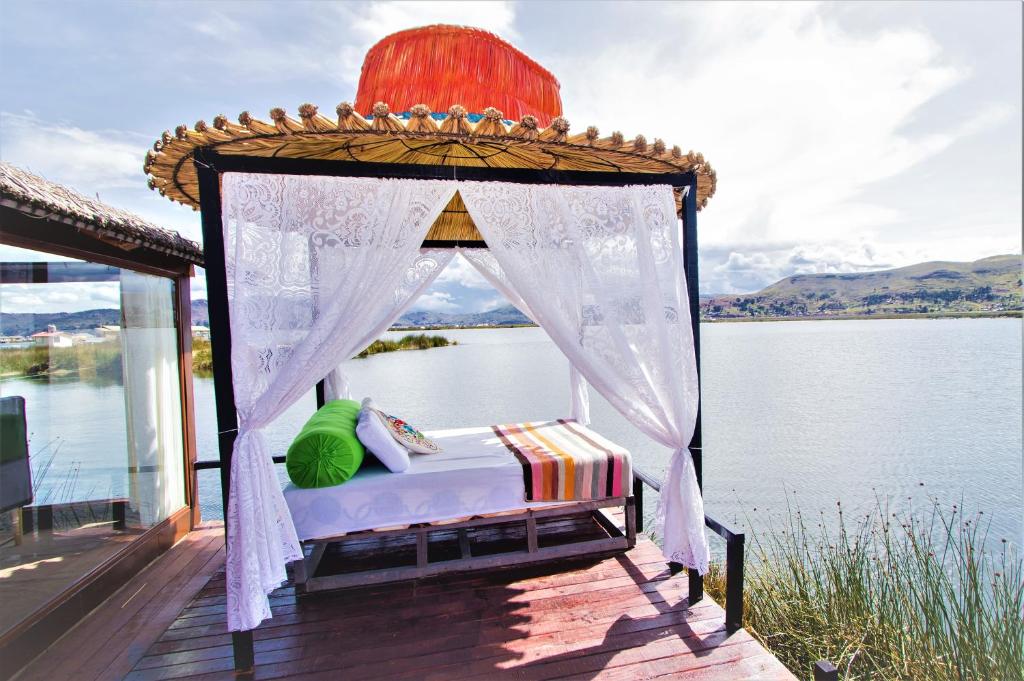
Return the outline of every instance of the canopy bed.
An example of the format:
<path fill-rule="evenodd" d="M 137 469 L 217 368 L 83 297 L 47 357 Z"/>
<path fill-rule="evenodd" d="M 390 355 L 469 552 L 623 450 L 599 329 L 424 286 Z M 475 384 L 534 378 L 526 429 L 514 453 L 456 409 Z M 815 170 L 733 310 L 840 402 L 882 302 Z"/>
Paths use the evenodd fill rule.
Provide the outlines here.
<path fill-rule="evenodd" d="M 587 383 L 644 433 L 672 450 L 657 516 L 666 559 L 691 569 L 691 597 L 699 598 L 709 558 L 700 486 L 699 355 L 696 214 L 715 190 L 716 176 L 703 157 L 616 133 L 603 139 L 595 128 L 570 137 L 553 77 L 506 42 L 475 29 L 430 27 L 392 35 L 369 51 L 359 92 L 375 91 L 374 72 L 397 49 L 433 45 L 418 57 L 428 60 L 463 40 L 491 53 L 489 64 L 515 64 L 520 78 L 554 81 L 555 101 L 543 87 L 541 103 L 505 99 L 519 122 L 477 100 L 488 92 L 433 93 L 423 98 L 438 103 L 456 95 L 484 114 L 472 115 L 459 103 L 440 116 L 421 104 L 399 101 L 405 112 L 397 117 L 384 102 L 340 104 L 336 123 L 307 104 L 300 107 L 301 123 L 275 108 L 270 125 L 243 113 L 237 126 L 223 118 L 164 134 L 145 162 L 154 190 L 202 210 L 227 537 L 228 624 L 235 637 L 236 667 L 252 666 L 251 630 L 270 615 L 267 594 L 287 580 L 286 565 L 294 561 L 296 581 L 308 590 L 436 574 L 451 567 L 429 560 L 429 533 L 441 530 L 456 533 L 466 567 L 495 567 L 507 558 L 475 556 L 466 547 L 465 533 L 477 527 L 521 523 L 526 527 L 525 561 L 629 549 L 636 533 L 635 496 L 643 477 L 624 454 L 599 483 L 577 475 L 574 486 L 600 491 L 529 502 L 531 483 L 501 435 L 537 424 L 515 424 L 437 434 L 446 455 L 428 454 L 402 474 L 360 474 L 336 488 L 281 490 L 273 468 L 281 453 L 269 451 L 261 430 L 316 385 L 319 404 L 349 395 L 346 380 L 338 366 L 386 331 L 458 252 L 543 329 L 569 360 L 572 401 L 566 423 L 581 440 L 561 447 L 586 458 L 587 447 L 607 453 L 616 447 L 588 429 Z M 327 545 L 371 532 L 415 534 L 416 566 L 373 577 L 315 573 Z M 538 546 L 537 526 L 544 518 L 590 514 L 608 533 L 574 548 Z M 450 490 L 448 500 L 473 487 L 483 476 L 491 487 L 474 502 L 440 508 L 421 503 L 424 490 Z M 373 510 L 373 498 L 387 494 L 416 513 Z M 625 527 L 619 528 L 599 511 L 621 505 Z M 573 486 L 573 464 L 564 462 L 567 488 Z"/>
<path fill-rule="evenodd" d="M 523 466 L 509 454 L 505 440 L 489 427 L 472 427 L 429 433 L 442 451 L 426 456 L 412 457 L 411 467 L 398 476 L 379 466 L 364 468 L 342 486 L 302 489 L 290 483 L 283 492 L 300 541 L 311 549 L 308 556 L 295 562 L 295 585 L 304 592 L 491 568 L 622 551 L 634 546 L 636 529 L 633 500 L 629 495 L 632 477 L 628 454 L 623 451 L 622 465 L 614 468 L 614 480 L 609 475 L 607 492 L 555 500 L 532 500 L 524 488 Z M 404 535 L 414 540 L 415 564 L 316 574 L 328 547 L 337 547 L 340 561 L 345 559 L 340 543 Z M 574 422 L 548 422 L 528 424 L 541 438 L 554 437 L 556 429 L 573 428 L 592 442 L 608 449 L 616 446 Z M 600 531 L 567 540 L 554 531 L 553 523 L 583 516 L 600 525 Z M 497 527 L 507 529 L 504 544 L 519 543 L 513 550 L 499 550 L 483 545 Z M 623 507 L 625 528 L 610 522 L 600 509 Z M 446 540 L 459 551 L 443 551 L 442 545 Z M 544 532 L 547 521 L 552 522 L 552 532 Z"/>

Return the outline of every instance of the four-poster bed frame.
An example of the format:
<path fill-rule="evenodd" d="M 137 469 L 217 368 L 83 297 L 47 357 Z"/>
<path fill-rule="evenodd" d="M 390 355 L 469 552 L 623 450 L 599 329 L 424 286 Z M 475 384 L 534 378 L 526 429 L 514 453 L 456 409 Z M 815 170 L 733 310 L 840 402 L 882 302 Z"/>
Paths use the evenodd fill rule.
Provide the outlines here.
<path fill-rule="evenodd" d="M 698 259 L 696 216 L 698 207 L 697 176 L 694 172 L 621 172 L 477 167 L 252 156 L 219 153 L 213 148 L 196 148 L 193 159 L 199 187 L 208 292 L 220 461 L 197 467 L 219 467 L 225 508 L 228 502 L 231 480 L 231 458 L 238 425 L 231 371 L 231 339 L 219 176 L 230 172 L 384 178 L 486 181 L 538 184 L 608 186 L 645 185 L 669 185 L 676 189 L 690 188 L 681 201 L 684 226 L 684 266 L 698 373 L 700 362 Z M 728 541 L 728 576 L 727 626 L 731 631 L 742 626 L 742 567 L 743 535 L 733 532 L 707 516 L 704 524 Z M 616 547 L 627 548 L 633 544 L 635 530 L 642 529 L 642 495 L 644 483 L 657 490 L 657 483 L 649 476 L 634 468 L 633 496 L 624 499 L 627 518 L 626 536 L 618 535 Z M 310 590 L 351 585 L 356 580 L 338 576 L 315 579 L 305 564 L 297 565 L 296 581 Z M 252 631 L 241 631 L 232 633 L 236 670 L 246 670 L 253 666 Z M 428 528 L 416 528 L 418 566 L 409 576 L 433 575 L 425 559 Z M 693 458 L 698 484 L 702 485 L 702 443 L 699 405 L 696 426 L 689 450 Z M 426 240 L 423 248 L 487 248 L 487 244 L 480 240 Z M 703 578 L 695 571 L 689 571 L 689 600 L 692 604 L 703 598 Z M 326 541 L 318 542 L 308 566 L 314 569 Z M 322 380 L 316 390 L 318 408 L 324 403 L 325 392 Z M 531 521 L 529 517 L 485 520 L 497 521 Z M 497 566 L 501 561 L 481 561 L 477 567 Z M 454 525 L 440 525 L 439 529 L 460 529 Z M 681 571 L 681 566 L 672 564 L 673 572 Z M 284 457 L 274 457 L 275 463 L 283 462 Z M 529 548 L 535 549 L 535 534 Z M 635 512 L 635 523 L 628 518 Z"/>

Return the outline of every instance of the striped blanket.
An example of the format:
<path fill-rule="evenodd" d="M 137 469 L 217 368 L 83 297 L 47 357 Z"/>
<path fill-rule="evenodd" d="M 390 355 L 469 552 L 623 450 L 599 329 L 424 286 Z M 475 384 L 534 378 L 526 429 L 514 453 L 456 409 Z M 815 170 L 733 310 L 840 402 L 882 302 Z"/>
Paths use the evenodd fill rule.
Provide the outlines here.
<path fill-rule="evenodd" d="M 495 433 L 522 465 L 527 501 L 581 500 L 628 496 L 632 476 L 630 455 L 627 451 L 572 420 L 545 421 L 491 426 Z"/>

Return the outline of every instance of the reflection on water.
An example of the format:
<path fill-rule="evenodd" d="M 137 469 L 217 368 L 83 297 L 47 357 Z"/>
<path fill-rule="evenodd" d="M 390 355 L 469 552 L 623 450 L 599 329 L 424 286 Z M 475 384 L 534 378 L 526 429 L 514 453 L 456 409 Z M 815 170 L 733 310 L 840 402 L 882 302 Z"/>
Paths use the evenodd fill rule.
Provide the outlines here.
<path fill-rule="evenodd" d="M 992 520 L 992 535 L 1022 541 L 1021 324 L 1020 320 L 889 320 L 702 325 L 703 374 L 704 474 L 708 512 L 740 525 L 784 510 L 788 497 L 805 510 L 830 509 L 841 498 L 846 507 L 867 509 L 880 497 L 899 505 L 912 496 L 918 504 L 930 494 L 951 505 L 963 499 L 967 509 L 982 509 Z M 380 405 L 424 430 L 566 416 L 569 402 L 567 362 L 539 328 L 444 331 L 458 346 L 378 355 L 345 363 L 355 396 L 372 396 Z M 50 424 L 75 422 L 75 450 L 62 449 L 61 458 L 80 461 L 79 484 L 115 485 L 103 476 L 123 462 L 104 462 L 104 451 L 123 452 L 124 415 L 103 405 L 122 404 L 118 386 L 3 382 L 4 394 L 41 390 L 68 391 L 49 398 L 60 414 L 30 416 L 34 441 L 44 442 L 60 434 Z M 668 451 L 645 438 L 592 391 L 593 428 L 632 450 L 639 467 L 661 475 Z M 217 458 L 212 379 L 195 378 L 200 459 Z M 288 410 L 267 432 L 274 453 L 282 453 L 314 408 L 312 393 Z M 217 471 L 199 474 L 204 517 L 221 517 Z M 117 448 L 105 451 L 104 444 L 120 437 Z"/>

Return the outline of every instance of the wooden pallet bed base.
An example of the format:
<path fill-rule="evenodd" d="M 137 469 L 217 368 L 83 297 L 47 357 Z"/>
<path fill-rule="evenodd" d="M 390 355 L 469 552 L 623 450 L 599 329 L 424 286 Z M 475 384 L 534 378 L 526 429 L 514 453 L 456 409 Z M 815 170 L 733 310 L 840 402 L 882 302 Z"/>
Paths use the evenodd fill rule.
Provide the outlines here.
<path fill-rule="evenodd" d="M 618 553 L 631 549 L 636 543 L 636 512 L 634 496 L 570 503 L 551 508 L 529 509 L 516 513 L 474 518 L 457 522 L 445 522 L 382 530 L 372 530 L 302 542 L 304 548 L 311 547 L 310 555 L 293 562 L 294 582 L 299 593 L 307 593 L 488 569 L 499 569 L 560 559 Z M 372 569 L 348 573 L 317 576 L 317 571 L 329 545 L 353 541 L 382 538 L 388 536 L 415 536 L 416 565 Z M 544 547 L 538 544 L 537 520 L 555 520 L 588 514 L 607 533 L 606 537 Z M 472 556 L 468 530 L 494 527 L 514 523 L 524 523 L 526 531 L 526 549 L 480 556 Z M 428 549 L 430 532 L 457 532 L 460 558 L 430 562 Z M 617 508 L 624 509 L 624 531 L 602 509 Z"/>

